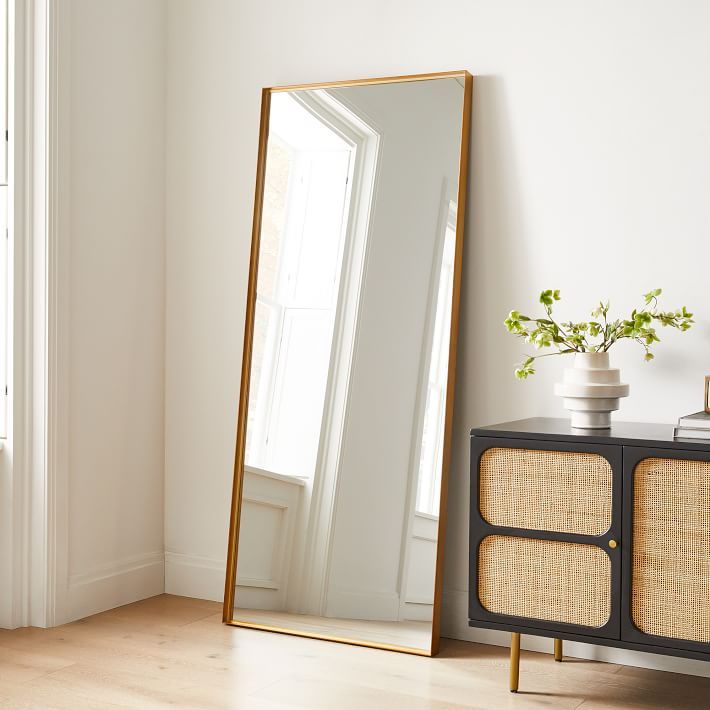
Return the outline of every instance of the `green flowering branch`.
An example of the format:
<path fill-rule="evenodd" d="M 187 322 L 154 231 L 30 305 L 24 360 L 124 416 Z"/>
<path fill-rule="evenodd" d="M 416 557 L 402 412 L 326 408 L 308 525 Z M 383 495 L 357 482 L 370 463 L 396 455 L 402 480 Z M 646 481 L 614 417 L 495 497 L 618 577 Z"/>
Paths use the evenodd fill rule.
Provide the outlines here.
<path fill-rule="evenodd" d="M 538 355 L 530 355 L 515 369 L 515 375 L 519 380 L 535 374 L 534 363 L 539 358 L 563 354 L 593 352 L 608 352 L 613 345 L 623 339 L 633 340 L 644 348 L 644 360 L 651 361 L 654 357 L 651 348 L 655 343 L 660 342 L 655 326 L 670 327 L 685 332 L 693 325 L 693 314 L 688 312 L 685 306 L 675 311 L 663 311 L 659 309 L 658 297 L 662 294 L 662 289 L 654 289 L 643 296 L 645 303 L 642 308 L 634 309 L 628 319 L 609 320 L 610 302 L 601 302 L 590 312 L 593 320 L 578 322 L 557 322 L 553 316 L 553 305 L 561 299 L 560 290 L 546 290 L 541 293 L 539 300 L 545 310 L 545 318 L 532 318 L 513 309 L 505 321 L 505 328 L 512 334 L 523 339 L 537 349 L 554 348 L 554 352 Z"/>

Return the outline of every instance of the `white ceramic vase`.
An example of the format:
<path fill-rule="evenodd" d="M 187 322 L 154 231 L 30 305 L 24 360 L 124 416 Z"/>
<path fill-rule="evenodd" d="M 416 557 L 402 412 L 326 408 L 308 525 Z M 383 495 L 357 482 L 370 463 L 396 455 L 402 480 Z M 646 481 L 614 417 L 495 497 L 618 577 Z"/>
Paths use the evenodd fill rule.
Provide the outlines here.
<path fill-rule="evenodd" d="M 629 395 L 629 385 L 620 382 L 620 370 L 609 368 L 609 354 L 605 352 L 575 353 L 574 366 L 564 371 L 563 382 L 555 385 L 555 393 L 563 398 L 564 407 L 571 412 L 571 427 L 582 429 L 606 429 L 611 427 L 611 412 L 619 409 L 620 399 Z"/>

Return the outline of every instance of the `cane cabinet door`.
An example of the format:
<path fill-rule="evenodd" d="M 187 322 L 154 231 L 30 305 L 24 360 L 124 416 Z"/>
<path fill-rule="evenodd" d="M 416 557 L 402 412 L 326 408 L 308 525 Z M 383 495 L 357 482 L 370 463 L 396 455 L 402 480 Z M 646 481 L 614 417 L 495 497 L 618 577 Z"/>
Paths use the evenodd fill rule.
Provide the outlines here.
<path fill-rule="evenodd" d="M 628 447 L 624 450 L 624 484 L 625 512 L 624 529 L 630 532 L 623 556 L 624 584 L 622 619 L 622 638 L 628 641 L 710 653 L 710 452 L 657 450 Z"/>
<path fill-rule="evenodd" d="M 472 441 L 471 522 L 470 537 L 471 573 L 470 618 L 552 631 L 564 631 L 610 638 L 619 638 L 620 612 L 621 562 L 620 558 L 622 457 L 621 447 L 511 439 L 474 437 Z"/>

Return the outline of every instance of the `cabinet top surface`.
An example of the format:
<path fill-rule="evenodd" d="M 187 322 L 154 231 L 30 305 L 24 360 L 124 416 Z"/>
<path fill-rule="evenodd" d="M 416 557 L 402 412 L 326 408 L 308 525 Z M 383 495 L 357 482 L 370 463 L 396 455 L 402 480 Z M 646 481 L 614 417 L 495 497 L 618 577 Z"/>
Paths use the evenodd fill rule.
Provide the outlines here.
<path fill-rule="evenodd" d="M 569 420 L 553 418 L 530 418 L 521 420 L 482 427 L 477 427 L 471 430 L 471 436 L 562 441 L 577 441 L 585 443 L 634 446 L 644 446 L 705 451 L 710 451 L 710 441 L 686 439 L 674 439 L 674 425 L 627 422 L 614 422 L 609 430 L 572 429 Z"/>

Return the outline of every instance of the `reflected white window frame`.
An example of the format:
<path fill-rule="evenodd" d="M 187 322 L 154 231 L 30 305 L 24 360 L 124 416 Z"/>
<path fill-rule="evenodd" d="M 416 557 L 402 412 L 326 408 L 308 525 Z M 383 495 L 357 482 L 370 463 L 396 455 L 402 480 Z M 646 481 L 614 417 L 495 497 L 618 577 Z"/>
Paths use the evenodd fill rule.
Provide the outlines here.
<path fill-rule="evenodd" d="M 257 292 L 256 304 L 270 309 L 276 317 L 269 320 L 269 331 L 266 336 L 265 359 L 262 363 L 256 414 L 252 423 L 253 429 L 250 436 L 256 449 L 253 458 L 261 462 L 263 467 L 268 470 L 268 442 L 271 426 L 272 412 L 280 407 L 279 393 L 280 363 L 283 358 L 282 349 L 287 332 L 287 316 L 290 310 L 300 310 L 315 313 L 322 311 L 324 318 L 330 318 L 330 313 L 338 311 L 337 299 L 327 307 L 323 304 L 292 304 L 288 278 L 299 256 L 288 238 L 284 245 L 285 249 L 279 260 L 275 285 L 276 292 L 272 298 Z M 353 189 L 358 190 L 354 168 L 355 160 L 351 158 L 345 179 L 347 185 L 342 218 L 343 227 L 340 235 L 336 261 L 337 271 L 333 275 L 335 283 L 339 282 L 343 272 L 348 266 L 342 257 L 347 238 L 349 205 Z M 299 173 L 301 156 L 296 151 L 294 163 L 295 175 L 289 177 L 289 186 L 287 191 L 285 223 L 289 223 L 289 230 L 293 229 L 289 219 L 291 213 L 305 207 L 297 201 L 305 195 L 294 195 L 293 180 Z M 291 97 L 316 118 L 330 128 L 313 106 L 296 97 Z M 302 476 L 303 472 L 278 471 L 283 475 Z M 356 145 L 347 138 L 345 142 L 355 153 Z M 280 140 L 277 135 L 268 139 Z M 284 143 L 286 149 L 291 150 L 290 146 Z M 325 410 L 320 417 L 327 415 Z"/>
<path fill-rule="evenodd" d="M 348 234 L 345 240 L 331 352 L 331 357 L 317 464 L 310 499 L 309 517 L 304 546 L 305 553 L 300 578 L 299 605 L 301 613 L 321 615 L 325 613 L 333 531 L 332 521 L 338 495 L 338 475 L 343 436 L 348 416 L 349 385 L 357 337 L 362 284 L 370 246 L 370 224 L 379 178 L 379 166 L 384 139 L 382 129 L 337 89 L 310 91 L 301 96 L 333 130 L 353 141 L 357 147 L 353 170 L 352 189 L 348 218 Z"/>
<path fill-rule="evenodd" d="M 296 92 L 302 105 L 340 136 L 352 142 L 356 147 L 347 220 L 347 234 L 344 240 L 330 358 L 315 473 L 313 479 L 306 482 L 301 503 L 308 512 L 301 567 L 298 575 L 289 581 L 297 587 L 293 592 L 294 603 L 301 613 L 322 615 L 325 610 L 333 531 L 332 521 L 338 494 L 338 474 L 343 436 L 347 418 L 350 379 L 357 336 L 362 284 L 370 245 L 370 223 L 379 177 L 379 166 L 383 140 L 382 130 L 356 107 L 337 88 Z M 245 462 L 245 470 L 259 475 L 259 470 Z"/>

